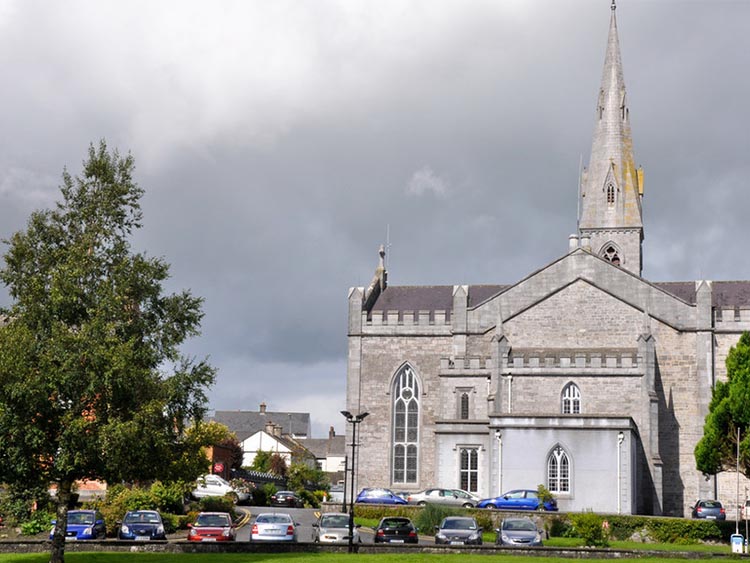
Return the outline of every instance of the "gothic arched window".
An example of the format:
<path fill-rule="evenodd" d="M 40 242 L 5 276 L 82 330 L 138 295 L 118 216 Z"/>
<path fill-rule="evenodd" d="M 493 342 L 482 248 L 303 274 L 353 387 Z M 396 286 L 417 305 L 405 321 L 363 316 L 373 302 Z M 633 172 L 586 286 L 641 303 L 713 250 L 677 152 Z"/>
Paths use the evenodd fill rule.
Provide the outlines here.
<path fill-rule="evenodd" d="M 548 457 L 547 466 L 547 487 L 551 493 L 570 493 L 570 463 L 568 455 L 562 447 L 558 445 L 553 450 Z"/>
<path fill-rule="evenodd" d="M 617 266 L 620 266 L 621 262 L 617 249 L 612 245 L 607 245 L 604 249 L 600 255 L 606 260 Z"/>
<path fill-rule="evenodd" d="M 562 407 L 561 412 L 564 414 L 580 414 L 581 410 L 581 396 L 580 391 L 577 385 L 571 382 L 566 385 L 563 389 L 562 396 Z"/>
<path fill-rule="evenodd" d="M 417 470 L 419 431 L 419 384 L 416 376 L 412 368 L 406 364 L 394 378 L 393 390 L 393 483 L 417 483 Z"/>

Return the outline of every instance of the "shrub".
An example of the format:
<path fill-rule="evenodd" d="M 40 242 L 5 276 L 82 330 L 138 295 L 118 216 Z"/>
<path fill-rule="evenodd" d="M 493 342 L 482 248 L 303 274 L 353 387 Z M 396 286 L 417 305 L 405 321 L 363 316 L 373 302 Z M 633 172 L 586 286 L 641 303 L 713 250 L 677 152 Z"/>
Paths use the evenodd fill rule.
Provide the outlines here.
<path fill-rule="evenodd" d="M 553 500 L 554 498 L 552 494 L 543 484 L 539 484 L 537 488 L 537 492 L 539 499 L 543 502 L 547 502 Z"/>
<path fill-rule="evenodd" d="M 318 508 L 320 507 L 320 503 L 318 499 L 313 492 L 309 491 L 303 489 L 296 492 L 296 493 L 304 503 L 306 507 Z"/>
<path fill-rule="evenodd" d="M 224 496 L 222 497 L 204 497 L 199 500 L 198 504 L 201 511 L 210 512 L 227 512 L 232 514 L 234 510 L 234 500 L 229 496 Z"/>
<path fill-rule="evenodd" d="M 33 513 L 30 519 L 20 524 L 21 534 L 24 535 L 36 535 L 51 528 L 51 522 L 54 517 L 53 513 L 41 510 L 40 510 Z"/>
<path fill-rule="evenodd" d="M 439 525 L 444 518 L 448 516 L 459 514 L 461 512 L 447 507 L 434 504 L 425 504 L 414 519 L 414 523 L 420 532 L 426 534 L 433 534 L 435 526 Z"/>
<path fill-rule="evenodd" d="M 151 486 L 149 491 L 152 504 L 158 510 L 163 513 L 181 514 L 184 509 L 184 500 L 193 487 L 193 483 L 187 484 L 181 481 L 178 481 L 167 484 L 157 481 Z"/>
<path fill-rule="evenodd" d="M 602 518 L 590 510 L 579 514 L 573 514 L 570 516 L 575 536 L 582 538 L 586 546 L 603 547 L 608 546 L 608 539 L 602 526 L 603 522 Z"/>

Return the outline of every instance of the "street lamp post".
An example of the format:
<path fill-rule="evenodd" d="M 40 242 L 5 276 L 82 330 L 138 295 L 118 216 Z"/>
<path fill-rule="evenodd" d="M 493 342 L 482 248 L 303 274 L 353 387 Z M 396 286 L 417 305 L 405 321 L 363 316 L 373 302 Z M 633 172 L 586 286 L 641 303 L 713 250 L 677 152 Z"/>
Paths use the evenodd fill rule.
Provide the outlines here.
<path fill-rule="evenodd" d="M 357 443 L 356 438 L 357 425 L 370 414 L 365 412 L 355 415 L 345 410 L 340 412 L 346 419 L 348 423 L 352 424 L 352 441 L 350 486 L 349 509 L 349 520 L 348 549 L 349 553 L 353 553 L 354 510 L 355 492 L 355 452 Z"/>

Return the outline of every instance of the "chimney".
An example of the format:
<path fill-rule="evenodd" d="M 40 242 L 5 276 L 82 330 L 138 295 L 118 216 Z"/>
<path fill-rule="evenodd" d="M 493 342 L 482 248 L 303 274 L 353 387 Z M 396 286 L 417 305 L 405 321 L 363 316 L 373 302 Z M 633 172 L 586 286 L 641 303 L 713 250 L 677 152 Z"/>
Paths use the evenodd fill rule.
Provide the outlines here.
<path fill-rule="evenodd" d="M 579 240 L 577 235 L 572 233 L 569 237 L 569 252 L 571 252 L 577 249 L 579 245 Z"/>
<path fill-rule="evenodd" d="M 274 435 L 274 430 L 275 426 L 273 422 L 270 420 L 268 420 L 265 425 L 264 429 L 266 433 L 272 436 Z"/>
<path fill-rule="evenodd" d="M 589 252 L 591 252 L 591 240 L 589 235 L 587 234 L 583 234 L 585 235 L 581 235 L 580 242 L 580 244 L 581 248 Z"/>
<path fill-rule="evenodd" d="M 282 427 L 283 426 L 274 424 L 273 427 L 273 435 L 276 437 L 281 437 L 282 435 Z"/>
<path fill-rule="evenodd" d="M 266 414 L 266 408 L 267 406 L 265 402 L 261 402 L 260 405 L 260 414 Z"/>
<path fill-rule="evenodd" d="M 333 426 L 330 426 L 329 431 L 329 440 L 335 437 L 335 430 Z"/>

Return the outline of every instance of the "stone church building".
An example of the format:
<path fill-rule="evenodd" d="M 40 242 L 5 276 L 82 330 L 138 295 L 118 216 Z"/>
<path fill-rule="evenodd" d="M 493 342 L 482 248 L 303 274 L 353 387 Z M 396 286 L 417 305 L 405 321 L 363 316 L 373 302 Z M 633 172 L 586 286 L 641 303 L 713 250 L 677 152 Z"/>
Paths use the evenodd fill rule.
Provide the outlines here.
<path fill-rule="evenodd" d="M 581 179 L 579 231 L 569 239 L 567 253 L 512 285 L 388 286 L 381 248 L 381 261 L 370 287 L 349 290 L 347 411 L 371 413 L 359 426 L 357 487 L 380 486 L 406 492 L 434 486 L 462 488 L 487 498 L 515 488 L 535 488 L 541 483 L 556 495 L 560 510 L 685 515 L 696 498 L 717 498 L 734 505 L 735 474 L 708 478 L 696 470 L 693 450 L 701 435 L 714 381 L 725 377 L 724 358 L 743 330 L 750 330 L 750 282 L 692 281 L 653 282 L 642 278 L 643 205 L 643 171 L 636 167 L 613 2 L 602 80 L 596 103 L 594 132 L 589 164 Z"/>

